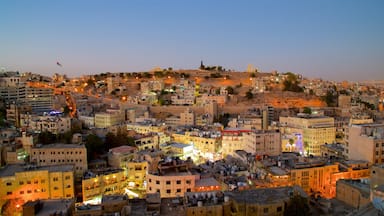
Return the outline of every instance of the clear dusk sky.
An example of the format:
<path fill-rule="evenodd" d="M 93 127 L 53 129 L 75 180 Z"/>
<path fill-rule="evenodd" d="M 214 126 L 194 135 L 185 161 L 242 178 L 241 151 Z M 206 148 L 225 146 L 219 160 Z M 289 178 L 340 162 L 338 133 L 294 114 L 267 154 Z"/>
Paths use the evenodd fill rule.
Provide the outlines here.
<path fill-rule="evenodd" d="M 147 71 L 156 66 L 178 69 L 197 69 L 202 59 L 206 65 L 220 65 L 228 69 L 245 71 L 249 63 L 265 72 L 271 71 L 300 73 L 307 77 L 331 80 L 384 80 L 384 0 L 378 0 L 226 0 L 66 0 L 61 1 L 45 0 L 5 0 L 0 2 L 0 67 L 10 70 L 29 71 L 46 75 L 51 75 L 55 73 L 66 74 L 70 77 L 107 72 L 126 72 Z M 56 66 L 58 60 L 64 67 Z"/>

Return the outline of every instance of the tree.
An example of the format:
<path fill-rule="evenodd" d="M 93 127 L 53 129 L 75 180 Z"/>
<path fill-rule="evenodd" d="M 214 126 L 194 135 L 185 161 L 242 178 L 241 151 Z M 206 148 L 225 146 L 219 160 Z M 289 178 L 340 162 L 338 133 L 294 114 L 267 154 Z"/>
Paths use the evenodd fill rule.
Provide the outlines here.
<path fill-rule="evenodd" d="M 220 88 L 218 88 L 215 90 L 215 94 L 218 95 L 220 94 Z"/>
<path fill-rule="evenodd" d="M 87 150 L 87 157 L 89 161 L 93 159 L 96 159 L 96 155 L 98 154 L 102 154 L 105 150 L 105 147 L 103 142 L 101 138 L 94 134 L 91 134 L 86 137 L 86 141 L 85 146 Z"/>
<path fill-rule="evenodd" d="M 297 194 L 295 194 L 295 195 L 291 197 L 287 206 L 285 209 L 284 214 L 284 216 L 305 216 L 310 215 L 310 209 L 309 207 L 307 198 L 305 198 Z"/>
<path fill-rule="evenodd" d="M 225 90 L 229 93 L 227 94 L 234 94 L 234 90 L 233 87 L 229 86 L 225 88 L 227 89 Z"/>
<path fill-rule="evenodd" d="M 245 97 L 249 100 L 251 100 L 253 98 L 253 94 L 250 88 L 246 93 L 246 96 Z"/>
<path fill-rule="evenodd" d="M 45 145 L 46 144 L 51 144 L 56 142 L 56 136 L 50 132 L 49 131 L 45 131 L 40 133 L 39 132 L 38 139 L 38 143 Z"/>
<path fill-rule="evenodd" d="M 304 113 L 309 114 L 313 113 L 312 112 L 311 108 L 307 107 L 304 107 L 303 112 Z"/>

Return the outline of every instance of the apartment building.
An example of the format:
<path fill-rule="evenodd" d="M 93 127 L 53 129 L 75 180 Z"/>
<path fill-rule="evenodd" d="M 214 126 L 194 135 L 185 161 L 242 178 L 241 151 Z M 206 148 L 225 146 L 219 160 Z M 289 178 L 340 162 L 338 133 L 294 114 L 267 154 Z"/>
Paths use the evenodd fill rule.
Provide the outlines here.
<path fill-rule="evenodd" d="M 21 199 L 23 203 L 30 200 L 45 199 L 51 199 L 74 198 L 74 167 L 71 165 L 43 166 L 22 165 L 18 164 L 14 164 L 8 165 L 0 169 L 0 207 L 8 200 L 13 199 Z"/>
<path fill-rule="evenodd" d="M 213 133 L 208 131 L 191 131 L 193 132 L 189 132 L 173 133 L 172 135 L 173 141 L 176 142 L 193 145 L 195 149 L 199 151 L 202 156 L 209 159 L 213 159 L 213 158 L 218 152 L 221 146 L 221 134 L 217 133 Z"/>
<path fill-rule="evenodd" d="M 126 169 L 128 165 L 127 165 L 129 161 L 130 161 L 135 157 L 135 153 L 137 150 L 137 148 L 136 147 L 128 146 L 121 146 L 117 147 L 109 149 L 108 156 L 108 165 L 114 168 L 119 168 Z"/>
<path fill-rule="evenodd" d="M 282 150 L 281 141 L 281 135 L 279 130 L 254 130 L 250 133 L 245 133 L 244 136 L 244 146 L 243 150 L 244 150 L 249 153 L 251 153 L 257 155 L 263 155 L 276 156 L 280 154 L 281 154 Z"/>
<path fill-rule="evenodd" d="M 115 125 L 123 123 L 125 120 L 125 113 L 121 111 L 113 111 L 111 112 L 96 113 L 95 116 L 95 127 L 98 128 L 106 128 Z"/>
<path fill-rule="evenodd" d="M 100 170 L 96 173 L 90 172 L 86 172 L 83 177 L 82 182 L 82 188 L 83 202 L 91 201 L 103 195 L 107 195 L 124 194 L 125 190 L 128 186 L 128 179 L 126 173 L 123 169 L 103 169 L 105 170 Z"/>
<path fill-rule="evenodd" d="M 53 134 L 59 134 L 69 132 L 71 129 L 71 118 L 67 117 L 55 116 L 43 115 L 39 115 L 21 114 L 20 117 L 20 123 L 21 127 L 22 127 L 35 132 L 50 132 Z"/>
<path fill-rule="evenodd" d="M 170 161 L 160 162 L 158 167 L 160 172 L 154 172 L 148 173 L 146 181 L 147 181 L 147 193 L 160 193 L 160 198 L 168 198 L 180 196 L 184 196 L 184 192 L 192 192 L 195 186 L 195 181 L 200 178 L 200 175 L 189 170 L 190 162 L 184 161 L 174 159 Z"/>
<path fill-rule="evenodd" d="M 300 142 L 295 144 L 299 151 L 311 155 L 320 156 L 321 154 L 320 146 L 326 143 L 333 143 L 335 140 L 335 132 L 334 119 L 330 117 L 320 116 L 312 116 L 305 115 L 297 117 L 280 117 L 279 122 L 280 120 L 281 131 L 286 134 L 300 134 Z"/>
<path fill-rule="evenodd" d="M 245 134 L 253 132 L 251 130 L 231 129 L 227 129 L 222 131 L 222 154 L 224 158 L 228 155 L 232 155 L 234 154 L 236 150 L 240 150 L 244 149 L 245 143 Z"/>
<path fill-rule="evenodd" d="M 353 125 L 349 126 L 347 135 L 346 140 L 346 152 L 348 159 L 359 160 L 364 160 L 369 162 L 373 164 L 379 164 L 384 163 L 384 124 L 379 124 L 371 123 L 373 124 Z"/>
<path fill-rule="evenodd" d="M 39 166 L 50 166 L 63 165 L 67 164 L 74 165 L 74 168 L 76 176 L 81 176 L 87 169 L 87 151 L 84 145 L 74 144 L 67 144 L 58 143 L 54 144 L 43 145 L 39 144 L 32 148 L 31 149 L 30 161 L 34 163 Z"/>

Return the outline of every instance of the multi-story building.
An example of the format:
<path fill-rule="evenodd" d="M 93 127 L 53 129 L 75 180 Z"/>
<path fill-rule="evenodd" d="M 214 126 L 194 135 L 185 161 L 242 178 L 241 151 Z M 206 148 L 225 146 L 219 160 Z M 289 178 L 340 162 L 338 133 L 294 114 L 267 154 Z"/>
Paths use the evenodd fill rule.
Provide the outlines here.
<path fill-rule="evenodd" d="M 148 162 L 144 160 L 135 159 L 128 162 L 127 165 L 128 188 L 131 189 L 146 191 L 146 180 L 148 169 Z"/>
<path fill-rule="evenodd" d="M 154 172 L 148 173 L 147 178 L 147 193 L 160 193 L 160 198 L 168 198 L 180 196 L 184 196 L 184 192 L 192 192 L 195 186 L 195 181 L 200 178 L 200 175 L 189 170 L 190 162 L 178 160 L 174 159 L 175 160 L 158 163 L 159 172 Z"/>
<path fill-rule="evenodd" d="M 41 113 L 50 111 L 52 109 L 53 101 L 53 89 L 47 88 L 35 87 L 27 86 L 25 79 L 17 72 L 7 72 L 0 75 L 0 98 L 2 98 L 9 103 L 25 103 L 31 106 L 33 113 Z"/>
<path fill-rule="evenodd" d="M 355 209 L 359 209 L 363 207 L 371 202 L 370 197 L 370 191 L 369 184 L 366 184 L 364 180 L 351 180 L 343 179 L 336 182 L 336 199 L 337 199 L 355 208 Z"/>
<path fill-rule="evenodd" d="M 281 145 L 281 135 L 279 130 L 254 130 L 250 133 L 245 133 L 244 135 L 244 139 L 245 143 L 243 150 L 250 153 L 258 155 L 263 155 L 276 156 L 280 154 L 281 154 L 282 150 Z"/>
<path fill-rule="evenodd" d="M 221 134 L 219 133 L 206 132 L 200 131 L 201 132 L 192 131 L 192 132 L 172 133 L 173 141 L 186 144 L 190 144 L 193 145 L 196 150 L 200 152 L 201 156 L 202 156 L 209 159 L 213 159 L 218 152 L 221 146 Z"/>
<path fill-rule="evenodd" d="M 224 203 L 223 207 L 224 215 L 270 215 L 283 216 L 285 211 L 287 207 L 290 203 L 290 199 L 293 195 L 297 195 L 304 198 L 304 199 L 308 199 L 308 195 L 298 187 L 281 187 L 279 188 L 256 189 L 254 190 L 232 191 L 224 192 Z"/>
<path fill-rule="evenodd" d="M 76 176 L 81 176 L 87 169 L 87 151 L 85 145 L 71 144 L 65 144 L 58 143 L 54 144 L 43 145 L 39 144 L 32 148 L 30 158 L 31 161 L 39 166 L 51 166 L 69 164 L 74 165 L 75 171 Z"/>
<path fill-rule="evenodd" d="M 145 134 L 153 132 L 164 132 L 166 128 L 164 125 L 160 125 L 146 124 L 127 124 L 127 130 L 132 130 L 136 132 L 141 134 Z"/>
<path fill-rule="evenodd" d="M 243 134 L 250 133 L 251 133 L 251 130 L 230 129 L 229 129 L 227 129 L 222 131 L 222 153 L 223 157 L 234 154 L 236 150 L 240 150 L 244 149 L 245 143 L 245 135 Z"/>
<path fill-rule="evenodd" d="M 95 116 L 95 127 L 98 128 L 106 128 L 115 125 L 123 123 L 125 120 L 125 113 L 118 110 L 116 111 L 107 112 L 101 113 L 96 113 Z"/>
<path fill-rule="evenodd" d="M 159 135 L 158 137 L 157 133 L 148 133 L 146 134 L 139 134 L 135 136 L 134 135 L 135 142 L 135 146 L 139 149 L 137 150 L 155 149 L 159 149 Z"/>
<path fill-rule="evenodd" d="M 99 198 L 103 195 L 125 194 L 125 190 L 128 186 L 128 179 L 126 173 L 123 169 L 107 169 L 103 170 L 98 170 L 98 173 L 87 172 L 84 174 L 82 182 L 82 188 L 83 202 L 95 201 L 95 199 Z"/>
<path fill-rule="evenodd" d="M 12 164 L 14 165 L 8 165 L 0 169 L 0 207 L 8 200 L 13 199 L 21 199 L 23 203 L 30 200 L 45 199 L 49 199 L 74 198 L 74 167 L 70 165 L 44 166 L 20 165 Z"/>
<path fill-rule="evenodd" d="M 71 118 L 68 117 L 52 116 L 47 115 L 41 116 L 26 114 L 21 114 L 20 117 L 20 123 L 21 127 L 22 127 L 35 132 L 50 132 L 53 134 L 59 134 L 69 132 L 71 129 Z"/>
<path fill-rule="evenodd" d="M 130 146 L 123 146 L 125 145 L 122 146 L 109 149 L 108 156 L 108 165 L 114 168 L 119 168 L 126 169 L 128 165 L 127 165 L 129 161 L 130 161 L 135 157 L 135 153 L 137 149 L 137 148 Z"/>
<path fill-rule="evenodd" d="M 384 162 L 384 124 L 377 124 L 373 123 L 371 124 L 355 125 L 351 125 L 348 129 L 348 133 L 346 139 L 346 151 L 348 159 L 359 160 L 364 160 L 369 162 L 373 164 L 379 164 Z"/>
<path fill-rule="evenodd" d="M 178 124 L 183 125 L 191 125 L 191 126 L 195 125 L 195 115 L 193 111 L 188 108 L 184 111 L 185 112 L 180 113 L 180 123 Z"/>
<path fill-rule="evenodd" d="M 31 105 L 23 103 L 21 104 L 10 104 L 6 111 L 7 113 L 7 121 L 9 122 L 18 128 L 21 126 L 20 123 L 20 116 L 21 114 L 32 113 L 32 110 Z"/>
<path fill-rule="evenodd" d="M 310 155 L 321 156 L 320 146 L 326 143 L 333 143 L 335 140 L 335 132 L 334 119 L 330 117 L 320 116 L 307 116 L 305 115 L 301 117 L 280 117 L 280 123 L 282 132 L 286 134 L 299 134 L 300 138 L 298 143 L 296 143 L 296 147 L 300 152 L 304 152 Z"/>

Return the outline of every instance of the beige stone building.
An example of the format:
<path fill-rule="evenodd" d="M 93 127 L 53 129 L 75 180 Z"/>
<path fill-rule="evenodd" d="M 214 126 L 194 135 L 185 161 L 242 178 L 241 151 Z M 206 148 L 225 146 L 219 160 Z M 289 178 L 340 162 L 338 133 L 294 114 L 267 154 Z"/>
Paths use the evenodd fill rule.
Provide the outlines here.
<path fill-rule="evenodd" d="M 115 112 L 96 113 L 95 116 L 95 127 L 98 128 L 107 128 L 107 127 L 123 123 L 125 120 L 125 113 L 121 111 L 113 111 Z"/>
<path fill-rule="evenodd" d="M 234 154 L 236 150 L 240 150 L 244 149 L 245 143 L 245 134 L 250 133 L 251 133 L 251 130 L 244 130 L 232 129 L 229 129 L 222 131 L 222 149 L 221 147 L 223 157 Z"/>
<path fill-rule="evenodd" d="M 117 147 L 109 149 L 108 156 L 108 165 L 114 168 L 119 168 L 126 169 L 128 165 L 127 165 L 129 161 L 130 161 L 135 157 L 135 153 L 137 150 L 137 148 L 130 146 L 119 146 L 121 147 Z"/>
<path fill-rule="evenodd" d="M 371 202 L 370 197 L 370 192 L 369 185 L 365 183 L 361 180 L 348 180 L 344 179 L 346 180 L 341 180 L 337 181 L 336 186 L 336 199 L 340 200 L 356 209 L 359 209 L 363 207 Z"/>
<path fill-rule="evenodd" d="M 13 164 L 15 165 L 8 165 L 0 169 L 0 207 L 9 199 L 21 199 L 23 204 L 29 200 L 48 199 L 74 198 L 74 167 L 71 165 L 43 166 L 37 166 L 25 165 L 27 166 Z"/>
<path fill-rule="evenodd" d="M 200 175 L 192 173 L 189 169 L 190 164 L 188 162 L 179 160 L 174 160 L 166 162 L 159 163 L 159 171 L 157 174 L 156 172 L 148 173 L 147 178 L 147 193 L 160 193 L 161 198 L 168 198 L 180 196 L 184 196 L 184 192 L 192 192 L 195 186 L 195 181 L 200 178 Z"/>
<path fill-rule="evenodd" d="M 371 123 L 373 124 L 355 125 L 351 125 L 348 129 L 346 140 L 346 151 L 348 159 L 357 160 L 363 160 L 368 161 L 373 164 L 379 164 L 384 162 L 384 124 L 379 124 Z"/>
<path fill-rule="evenodd" d="M 57 144 L 40 145 L 42 144 L 37 145 L 31 149 L 31 153 L 30 158 L 31 162 L 35 163 L 39 166 L 45 166 L 66 165 L 74 165 L 75 172 L 76 176 L 81 176 L 87 169 L 87 151 L 84 145 L 72 144 L 67 144 L 55 143 Z"/>
<path fill-rule="evenodd" d="M 210 158 L 214 157 L 215 154 L 217 154 L 221 146 L 221 137 L 216 134 L 214 135 L 209 133 L 208 131 L 206 135 L 201 135 L 201 131 L 199 136 L 199 132 L 185 132 L 183 133 L 173 133 L 172 136 L 174 142 L 176 142 L 193 145 L 195 149 L 197 149 L 203 157 Z"/>
<path fill-rule="evenodd" d="M 107 169 L 105 170 L 100 170 L 96 173 L 87 172 L 84 176 L 82 183 L 82 188 L 83 202 L 91 201 L 98 197 L 105 195 L 124 194 L 125 190 L 128 186 L 128 179 L 126 173 L 123 169 Z"/>
<path fill-rule="evenodd" d="M 244 145 L 245 143 L 243 150 L 250 153 L 258 155 L 263 155 L 276 156 L 280 154 L 281 154 L 282 150 L 281 143 L 281 135 L 279 130 L 254 130 L 250 133 L 246 133 L 244 136 Z"/>
<path fill-rule="evenodd" d="M 51 116 L 42 116 L 27 114 L 21 114 L 20 117 L 20 126 L 27 129 L 27 130 L 31 130 L 35 132 L 50 132 L 53 134 L 58 134 L 65 133 L 71 130 L 71 118 L 67 117 Z"/>
<path fill-rule="evenodd" d="M 300 151 L 311 155 L 320 156 L 321 154 L 320 146 L 326 143 L 333 143 L 335 140 L 335 132 L 334 119 L 330 117 L 320 116 L 321 117 L 313 116 L 303 116 L 301 117 L 280 117 L 281 131 L 286 134 L 296 133 L 301 135 L 301 142 Z M 307 143 L 308 147 L 305 147 Z"/>
<path fill-rule="evenodd" d="M 193 111 L 188 108 L 184 111 L 185 112 L 180 113 L 180 123 L 178 124 L 183 125 L 195 125 L 196 123 L 195 119 L 195 115 Z"/>

